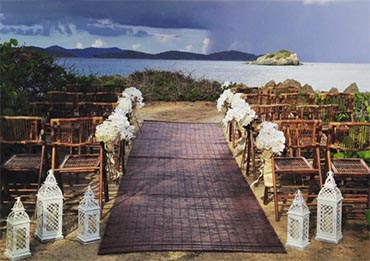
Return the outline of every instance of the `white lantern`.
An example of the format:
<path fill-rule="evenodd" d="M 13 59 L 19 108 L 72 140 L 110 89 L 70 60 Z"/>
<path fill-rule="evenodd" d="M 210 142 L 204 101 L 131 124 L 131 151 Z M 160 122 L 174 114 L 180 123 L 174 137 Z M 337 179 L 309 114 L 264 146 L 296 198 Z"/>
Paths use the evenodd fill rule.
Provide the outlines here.
<path fill-rule="evenodd" d="M 37 215 L 35 236 L 41 241 L 47 241 L 52 240 L 63 239 L 62 230 L 63 201 L 63 194 L 61 190 L 58 186 L 52 170 L 49 169 L 47 177 L 44 183 L 40 188 L 37 195 L 37 202 L 36 209 Z"/>
<path fill-rule="evenodd" d="M 11 259 L 18 259 L 25 258 L 31 256 L 31 253 L 29 248 L 30 242 L 30 220 L 28 214 L 26 213 L 22 203 L 19 196 L 17 199 L 12 209 L 12 212 L 8 215 L 7 220 L 7 230 L 6 243 L 5 256 Z"/>
<path fill-rule="evenodd" d="M 343 197 L 335 182 L 334 176 L 333 172 L 329 171 L 328 176 L 323 187 L 320 191 L 318 195 L 317 202 L 318 200 L 317 209 L 317 227 L 316 240 L 328 242 L 333 243 L 337 243 L 343 238 L 341 228 L 342 224 L 342 201 Z"/>
<path fill-rule="evenodd" d="M 304 199 L 300 190 L 298 190 L 292 203 L 288 211 L 287 236 L 287 241 L 286 246 L 297 248 L 302 250 L 307 247 L 310 243 L 309 242 L 309 219 L 310 211 L 305 203 Z"/>
<path fill-rule="evenodd" d="M 77 235 L 78 240 L 85 244 L 91 243 L 95 241 L 100 240 L 100 207 L 90 186 L 88 186 L 87 190 L 84 196 L 79 205 L 78 212 L 78 237 Z"/>

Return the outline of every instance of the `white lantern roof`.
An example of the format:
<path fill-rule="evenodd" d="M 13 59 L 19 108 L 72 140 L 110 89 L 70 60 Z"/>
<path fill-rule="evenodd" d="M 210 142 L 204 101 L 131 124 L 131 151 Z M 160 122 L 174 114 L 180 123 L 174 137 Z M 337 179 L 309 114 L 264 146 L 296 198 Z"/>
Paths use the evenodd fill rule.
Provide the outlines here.
<path fill-rule="evenodd" d="M 27 214 L 23 205 L 21 201 L 20 202 L 20 197 L 17 197 L 17 199 L 13 207 L 11 212 L 8 216 L 7 218 L 7 222 L 14 224 L 17 223 L 30 222 L 30 220 L 28 214 Z"/>
<path fill-rule="evenodd" d="M 53 170 L 49 170 L 48 173 L 48 174 L 44 183 L 40 188 L 37 195 L 39 199 L 58 199 L 63 198 L 63 194 L 57 183 L 57 182 L 53 173 Z"/>
<path fill-rule="evenodd" d="M 342 195 L 339 189 L 336 184 L 334 177 L 334 173 L 331 171 L 329 171 L 327 175 L 327 178 L 323 187 L 320 191 L 318 195 L 318 199 L 331 201 L 335 201 L 336 202 L 342 199 L 343 199 Z"/>
<path fill-rule="evenodd" d="M 84 196 L 79 205 L 79 209 L 84 210 L 100 210 L 100 207 L 98 202 L 95 198 L 94 192 L 93 191 L 89 185 L 88 187 L 84 195 Z"/>
<path fill-rule="evenodd" d="M 309 209 L 305 203 L 303 196 L 300 190 L 297 190 L 295 197 L 288 211 L 288 214 L 294 214 L 305 215 L 310 213 Z"/>

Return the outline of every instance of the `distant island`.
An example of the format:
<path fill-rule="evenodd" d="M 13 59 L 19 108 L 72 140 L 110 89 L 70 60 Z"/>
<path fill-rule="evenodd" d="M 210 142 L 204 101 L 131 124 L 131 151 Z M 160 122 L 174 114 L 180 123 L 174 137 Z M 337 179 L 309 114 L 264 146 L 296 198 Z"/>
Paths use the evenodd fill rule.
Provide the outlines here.
<path fill-rule="evenodd" d="M 53 46 L 45 48 L 30 46 L 25 48 L 30 51 L 40 52 L 45 53 L 51 56 L 63 58 L 103 58 L 126 59 L 144 59 L 189 60 L 202 60 L 235 61 L 253 61 L 257 59 L 258 55 L 233 50 L 214 53 L 205 55 L 196 53 L 177 51 L 169 51 L 156 54 L 152 54 L 130 50 L 124 50 L 117 48 L 93 48 L 93 47 L 81 49 L 68 49 L 58 46 Z"/>
<path fill-rule="evenodd" d="M 300 65 L 300 63 L 297 54 L 293 52 L 286 50 L 283 49 L 275 53 L 268 53 L 264 55 L 257 58 L 252 64 L 263 65 Z"/>

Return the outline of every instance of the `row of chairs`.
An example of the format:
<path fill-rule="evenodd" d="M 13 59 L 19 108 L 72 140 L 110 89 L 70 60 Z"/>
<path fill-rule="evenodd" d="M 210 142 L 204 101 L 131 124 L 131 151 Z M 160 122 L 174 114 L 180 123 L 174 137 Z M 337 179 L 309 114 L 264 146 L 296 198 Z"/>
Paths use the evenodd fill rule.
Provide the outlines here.
<path fill-rule="evenodd" d="M 45 176 L 45 172 L 49 168 L 53 170 L 66 198 L 71 200 L 72 204 L 82 196 L 86 187 L 89 183 L 98 195 L 100 206 L 103 206 L 103 201 L 109 201 L 107 174 L 105 168 L 105 155 L 103 146 L 95 140 L 95 130 L 97 125 L 103 123 L 103 117 L 50 118 L 50 135 L 45 135 L 46 123 L 44 118 L 35 116 L 1 116 L 0 121 L 1 167 L 1 175 L 2 187 L 1 200 L 2 206 L 11 206 L 17 196 L 26 197 L 25 204 L 35 204 L 36 194 Z"/>
<path fill-rule="evenodd" d="M 286 148 L 282 157 L 273 157 L 272 162 L 273 188 L 266 187 L 263 198 L 265 205 L 274 200 L 275 216 L 277 222 L 291 202 L 297 189 L 304 191 L 308 205 L 316 206 L 315 199 L 323 184 L 323 174 L 330 170 L 334 172 L 335 179 L 344 196 L 344 212 L 348 216 L 363 216 L 365 209 L 370 209 L 370 170 L 368 164 L 361 158 L 370 159 L 370 122 L 331 122 L 323 129 L 322 120 L 313 120 L 290 119 L 286 120 L 275 120 L 279 127 L 284 133 L 286 140 Z M 244 153 L 242 161 L 247 164 L 247 174 L 257 171 L 256 160 L 257 149 L 254 144 L 253 135 L 250 135 L 249 146 L 252 150 L 245 150 L 246 154 L 253 154 L 247 159 Z M 248 163 L 252 164 L 252 171 L 248 172 Z M 258 174 L 254 173 L 254 179 Z"/>
<path fill-rule="evenodd" d="M 110 92 L 85 92 L 87 93 L 79 92 L 56 91 L 48 91 L 46 94 L 46 100 L 50 102 L 68 102 L 77 103 L 81 101 L 90 102 L 99 102 L 112 103 L 117 101 L 119 97 L 121 97 L 122 93 Z"/>
<path fill-rule="evenodd" d="M 48 119 L 54 118 L 58 118 L 63 117 L 63 118 L 80 116 L 79 117 L 101 116 L 105 119 L 112 113 L 118 104 L 117 101 L 113 102 L 90 102 L 80 101 L 75 103 L 71 102 L 57 102 L 47 101 L 31 102 L 32 111 L 32 115 L 42 116 Z"/>

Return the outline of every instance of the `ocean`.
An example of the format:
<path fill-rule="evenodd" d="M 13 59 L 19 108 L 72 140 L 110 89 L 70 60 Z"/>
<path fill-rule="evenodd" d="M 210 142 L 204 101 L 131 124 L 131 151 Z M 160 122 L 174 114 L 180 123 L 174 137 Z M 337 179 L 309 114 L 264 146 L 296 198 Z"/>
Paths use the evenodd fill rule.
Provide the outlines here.
<path fill-rule="evenodd" d="M 341 92 L 352 83 L 356 83 L 361 91 L 370 91 L 370 64 L 330 63 L 304 63 L 300 66 L 266 66 L 254 65 L 240 61 L 212 61 L 166 60 L 117 59 L 72 58 L 59 58 L 56 62 L 60 65 L 64 66 L 68 71 L 72 71 L 77 74 L 84 75 L 92 74 L 98 76 L 115 74 L 127 76 L 136 71 L 143 71 L 148 69 L 157 70 L 180 71 L 197 79 L 203 78 L 223 82 L 230 82 L 243 83 L 251 87 L 260 86 L 265 85 L 268 81 L 273 80 L 277 83 L 289 79 L 294 79 L 298 81 L 303 85 L 308 84 L 312 86 L 314 90 L 328 91 L 334 86 Z"/>

